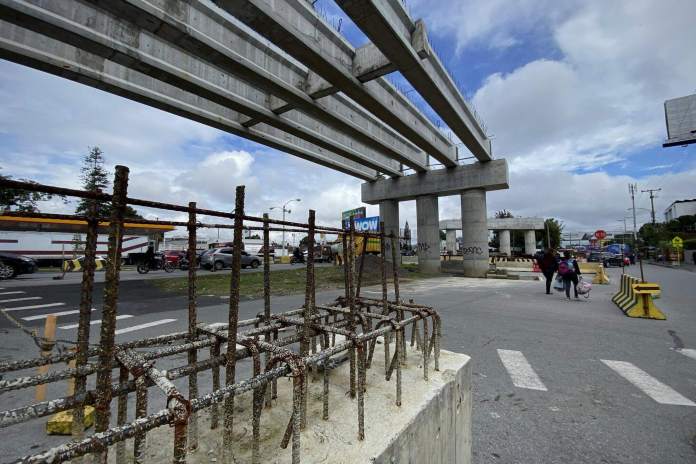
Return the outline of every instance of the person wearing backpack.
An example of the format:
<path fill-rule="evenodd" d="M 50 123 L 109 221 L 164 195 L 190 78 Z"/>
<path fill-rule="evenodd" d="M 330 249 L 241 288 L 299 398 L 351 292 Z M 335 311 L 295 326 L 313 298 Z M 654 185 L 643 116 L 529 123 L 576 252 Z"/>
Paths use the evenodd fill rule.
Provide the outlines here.
<path fill-rule="evenodd" d="M 564 251 L 564 257 L 558 265 L 558 274 L 562 277 L 567 299 L 570 299 L 570 286 L 572 281 L 574 293 L 576 300 L 578 297 L 578 293 L 577 289 L 578 281 L 578 276 L 581 275 L 579 266 L 576 260 L 572 258 L 569 251 Z"/>
<path fill-rule="evenodd" d="M 558 262 L 551 249 L 547 248 L 542 255 L 537 258 L 538 265 L 546 280 L 546 294 L 551 294 L 551 286 L 553 279 L 554 274 L 557 270 L 558 266 Z"/>

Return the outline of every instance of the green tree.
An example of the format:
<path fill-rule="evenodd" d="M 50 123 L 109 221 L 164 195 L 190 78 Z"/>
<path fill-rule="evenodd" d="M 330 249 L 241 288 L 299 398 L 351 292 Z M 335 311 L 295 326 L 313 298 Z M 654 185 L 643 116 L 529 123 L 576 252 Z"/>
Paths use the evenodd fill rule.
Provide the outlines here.
<path fill-rule="evenodd" d="M 547 218 L 544 222 L 545 229 L 546 230 L 542 231 L 543 235 L 543 241 L 545 246 L 555 249 L 561 246 L 561 236 L 564 224 L 558 220 L 554 218 Z M 550 244 L 548 243 L 547 236 L 547 229 L 548 231 L 548 237 L 550 237 Z"/>
<path fill-rule="evenodd" d="M 106 191 L 109 185 L 109 179 L 110 175 L 104 166 L 105 161 L 103 153 L 99 147 L 93 147 L 83 159 L 83 165 L 81 169 L 81 178 L 83 182 L 83 189 L 89 191 Z M 111 215 L 111 204 L 108 202 L 97 202 L 97 216 L 107 218 Z M 87 214 L 90 202 L 88 199 L 81 199 L 74 213 L 79 214 Z M 124 217 L 137 218 L 143 218 L 138 212 L 130 206 L 126 206 Z"/>
<path fill-rule="evenodd" d="M 0 190 L 0 211 L 7 212 L 11 211 L 28 212 L 39 212 L 37 202 L 53 199 L 53 195 L 37 192 L 32 192 L 25 190 L 10 188 L 4 188 Z M 0 175 L 0 179 L 11 179 L 11 176 Z M 21 181 L 35 183 L 22 178 Z"/>

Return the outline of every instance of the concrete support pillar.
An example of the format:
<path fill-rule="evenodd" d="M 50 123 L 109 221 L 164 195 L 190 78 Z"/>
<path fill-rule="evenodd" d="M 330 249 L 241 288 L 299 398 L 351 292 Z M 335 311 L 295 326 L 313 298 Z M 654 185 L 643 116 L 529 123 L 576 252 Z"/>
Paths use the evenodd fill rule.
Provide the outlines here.
<path fill-rule="evenodd" d="M 435 195 L 425 195 L 416 198 L 417 220 L 417 252 L 419 264 L 419 270 L 423 272 L 440 272 L 440 237 L 439 220 L 438 197 Z"/>
<path fill-rule="evenodd" d="M 534 230 L 527 230 L 524 232 L 525 240 L 525 255 L 534 255 L 536 251 L 536 239 Z"/>
<path fill-rule="evenodd" d="M 446 245 L 447 251 L 453 253 L 451 254 L 456 254 L 457 250 L 456 243 L 456 230 L 446 230 Z"/>
<path fill-rule="evenodd" d="M 385 234 L 393 233 L 397 235 L 399 234 L 399 202 L 396 200 L 384 200 L 379 203 L 379 211 L 380 221 L 384 223 L 385 230 Z M 385 244 L 386 260 L 392 262 L 391 240 L 388 239 Z M 397 256 L 400 256 L 400 252 L 397 252 Z"/>
<path fill-rule="evenodd" d="M 485 277 L 489 269 L 488 234 L 486 193 L 485 189 L 471 189 L 461 192 L 461 199 L 463 268 L 464 275 L 468 277 Z"/>
<path fill-rule="evenodd" d="M 508 255 L 506 256 L 511 256 L 511 239 L 510 230 L 498 230 L 499 248 L 499 252 Z"/>

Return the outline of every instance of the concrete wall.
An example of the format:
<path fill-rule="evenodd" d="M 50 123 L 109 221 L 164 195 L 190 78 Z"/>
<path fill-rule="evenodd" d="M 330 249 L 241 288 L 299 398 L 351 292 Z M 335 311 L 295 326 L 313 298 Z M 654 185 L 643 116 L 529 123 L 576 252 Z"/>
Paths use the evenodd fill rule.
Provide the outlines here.
<path fill-rule="evenodd" d="M 472 462 L 471 449 L 472 445 L 471 430 L 472 401 L 471 394 L 471 361 L 469 360 L 459 371 L 444 371 L 443 376 L 452 379 L 439 389 L 428 403 L 388 447 L 371 462 L 376 464 L 411 463 L 446 464 L 468 464 Z"/>
<path fill-rule="evenodd" d="M 485 189 L 473 189 L 461 192 L 461 206 L 462 228 L 463 245 L 462 247 L 464 275 L 468 277 L 484 277 L 489 269 L 488 233 L 486 216 L 487 206 Z"/>
<path fill-rule="evenodd" d="M 438 213 L 439 215 L 438 200 L 437 196 L 431 195 L 416 198 L 417 220 L 417 251 L 419 266 L 419 270 L 426 272 L 440 272 L 440 235 Z"/>

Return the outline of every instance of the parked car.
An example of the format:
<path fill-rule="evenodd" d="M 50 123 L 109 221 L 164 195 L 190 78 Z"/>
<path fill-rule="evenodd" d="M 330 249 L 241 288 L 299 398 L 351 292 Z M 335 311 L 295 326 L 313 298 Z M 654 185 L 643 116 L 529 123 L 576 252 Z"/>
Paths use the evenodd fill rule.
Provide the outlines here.
<path fill-rule="evenodd" d="M 16 277 L 17 275 L 34 273 L 39 269 L 36 261 L 29 257 L 6 252 L 0 252 L 0 279 L 7 279 Z"/>
<path fill-rule="evenodd" d="M 590 262 L 595 262 L 600 263 L 598 262 L 603 262 L 603 253 L 596 251 L 592 251 L 588 256 L 587 261 Z"/>
<path fill-rule="evenodd" d="M 605 253 L 603 257 L 603 264 L 605 268 L 610 267 L 624 267 L 624 260 L 622 255 L 617 255 L 609 253 Z"/>
<path fill-rule="evenodd" d="M 220 270 L 231 267 L 232 263 L 232 258 L 233 248 L 218 248 L 209 250 L 202 255 L 200 264 L 203 269 Z M 244 268 L 249 267 L 256 268 L 260 266 L 261 260 L 256 256 L 251 255 L 245 251 L 241 251 L 241 267 Z"/>
<path fill-rule="evenodd" d="M 165 260 L 173 266 L 178 267 L 181 260 L 183 258 L 186 256 L 186 252 L 178 250 L 165 250 L 163 253 Z"/>

